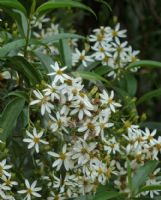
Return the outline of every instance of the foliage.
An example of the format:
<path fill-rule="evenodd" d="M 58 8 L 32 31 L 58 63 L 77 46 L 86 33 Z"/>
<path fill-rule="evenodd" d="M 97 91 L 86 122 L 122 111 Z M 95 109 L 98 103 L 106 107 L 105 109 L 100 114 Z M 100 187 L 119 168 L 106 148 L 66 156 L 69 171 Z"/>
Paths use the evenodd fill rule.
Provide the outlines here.
<path fill-rule="evenodd" d="M 0 87 L 0 173 L 0 195 L 2 199 L 35 199 L 40 198 L 50 200 L 59 200 L 66 199 L 81 200 L 134 199 L 138 200 L 147 199 L 160 199 L 161 183 L 159 161 L 161 150 L 161 138 L 156 131 L 161 129 L 157 122 L 147 122 L 144 114 L 140 116 L 140 105 L 161 96 L 159 85 L 153 91 L 150 84 L 150 90 L 142 95 L 137 95 L 142 82 L 137 80 L 147 73 L 152 72 L 151 77 L 161 66 L 161 62 L 150 60 L 138 60 L 139 51 L 133 50 L 126 40 L 126 30 L 122 30 L 115 17 L 111 26 L 88 27 L 88 36 L 85 36 L 84 31 L 78 31 L 84 35 L 77 34 L 71 22 L 76 21 L 79 14 L 79 21 L 85 28 L 89 25 L 83 21 L 87 15 L 93 20 L 104 21 L 103 13 L 108 10 L 108 15 L 115 11 L 110 1 L 95 0 L 94 5 L 99 5 L 101 9 L 96 11 L 90 7 L 90 3 L 83 3 L 83 1 L 63 0 L 37 1 L 33 0 L 27 5 L 25 1 L 11 0 L 0 0 L 0 15 L 2 19 L 0 34 Z M 130 10 L 133 5 L 133 1 L 127 1 Z M 63 18 L 64 14 L 70 17 Z"/>

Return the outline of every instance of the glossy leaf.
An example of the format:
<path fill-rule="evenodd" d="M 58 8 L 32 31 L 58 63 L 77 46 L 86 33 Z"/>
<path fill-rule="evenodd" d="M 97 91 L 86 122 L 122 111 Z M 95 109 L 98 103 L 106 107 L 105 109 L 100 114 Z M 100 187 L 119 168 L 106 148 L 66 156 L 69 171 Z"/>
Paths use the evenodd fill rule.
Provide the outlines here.
<path fill-rule="evenodd" d="M 118 197 L 121 197 L 122 195 L 122 194 L 116 191 L 110 191 L 106 189 L 109 187 L 105 186 L 100 186 L 98 189 L 98 190 L 95 195 L 93 199 L 94 200 L 108 200 L 116 198 L 115 199 Z"/>
<path fill-rule="evenodd" d="M 12 132 L 16 124 L 18 116 L 19 116 L 24 106 L 25 102 L 26 101 L 22 98 L 16 97 L 15 99 L 11 100 L 5 108 L 2 113 L 2 116 L 0 118 L 0 140 L 5 141 L 9 136 Z"/>
<path fill-rule="evenodd" d="M 96 16 L 92 9 L 89 7 L 79 2 L 72 0 L 51 0 L 43 4 L 39 7 L 37 8 L 36 12 L 38 13 L 42 13 L 58 8 L 77 8 L 84 9 L 90 12 L 95 16 Z"/>
<path fill-rule="evenodd" d="M 148 92 L 138 99 L 137 104 L 138 105 L 144 103 L 144 102 L 149 100 L 155 97 L 161 96 L 161 88 Z"/>
<path fill-rule="evenodd" d="M 71 73 L 76 77 L 82 77 L 83 79 L 90 80 L 99 81 L 106 82 L 104 83 L 110 84 L 109 81 L 106 80 L 106 79 L 99 75 L 93 72 L 78 71 L 74 72 Z"/>
<path fill-rule="evenodd" d="M 145 186 L 141 188 L 139 192 L 152 191 L 157 190 L 161 190 L 161 185 L 148 185 L 150 186 Z"/>
<path fill-rule="evenodd" d="M 59 33 L 61 34 L 56 34 L 51 36 L 45 37 L 47 38 L 41 39 L 42 44 L 43 43 L 46 44 L 50 43 L 50 44 L 58 42 L 60 39 L 70 39 L 68 38 L 72 39 L 70 38 L 82 39 L 86 39 L 84 37 L 77 34 L 63 33 Z"/>
<path fill-rule="evenodd" d="M 21 74 L 25 79 L 28 84 L 33 85 L 40 83 L 42 79 L 42 76 L 39 70 L 37 69 L 24 58 L 20 56 L 14 56 L 16 57 L 8 58 L 8 60 L 6 64 L 7 64 L 10 68 L 15 70 Z"/>
<path fill-rule="evenodd" d="M 94 72 L 102 76 L 103 75 L 107 74 L 110 70 L 108 66 L 100 66 L 102 67 L 98 67 Z"/>
<path fill-rule="evenodd" d="M 18 10 L 22 12 L 26 15 L 27 15 L 26 9 L 24 7 L 19 1 L 15 0 L 0 0 L 0 8 L 5 8 L 14 9 Z"/>
<path fill-rule="evenodd" d="M 61 58 L 63 62 L 63 65 L 68 66 L 68 68 L 71 68 L 72 64 L 72 54 L 71 49 L 69 44 L 69 40 L 67 39 L 60 39 L 59 43 L 60 45 L 60 52 Z"/>
<path fill-rule="evenodd" d="M 142 184 L 145 184 L 145 182 L 157 166 L 158 165 L 158 161 L 150 160 L 152 161 L 148 161 L 147 164 L 146 162 L 144 166 L 142 166 L 138 169 L 136 171 L 133 177 L 132 178 L 132 183 L 131 190 L 132 188 L 132 192 L 135 196 L 139 191 L 140 187 L 144 185 Z"/>
<path fill-rule="evenodd" d="M 139 67 L 155 68 L 161 68 L 161 62 L 146 60 L 140 60 L 142 61 L 137 61 L 130 64 L 127 68 L 128 69 Z"/>
<path fill-rule="evenodd" d="M 24 40 L 26 39 L 18 39 L 20 40 L 15 40 L 11 42 L 6 44 L 0 48 L 0 56 L 1 58 L 6 56 L 14 50 L 14 51 L 19 49 L 25 46 L 26 41 Z"/>
<path fill-rule="evenodd" d="M 7 95 L 9 96 L 13 96 L 17 97 L 22 98 L 26 101 L 28 101 L 29 97 L 28 98 L 28 93 L 24 91 L 18 90 L 11 92 Z"/>
<path fill-rule="evenodd" d="M 128 73 L 130 74 L 126 74 L 125 77 L 126 83 L 127 91 L 130 96 L 134 96 L 136 94 L 137 88 L 137 82 L 134 76 L 135 75 Z"/>

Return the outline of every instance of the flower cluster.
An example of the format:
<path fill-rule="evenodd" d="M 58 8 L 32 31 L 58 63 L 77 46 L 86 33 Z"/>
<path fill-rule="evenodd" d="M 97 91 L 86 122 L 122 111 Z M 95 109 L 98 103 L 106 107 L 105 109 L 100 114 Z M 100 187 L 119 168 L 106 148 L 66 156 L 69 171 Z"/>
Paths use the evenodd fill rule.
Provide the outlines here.
<path fill-rule="evenodd" d="M 88 39 L 90 43 L 92 43 L 90 46 L 91 50 L 89 53 L 84 50 L 81 51 L 76 48 L 74 53 L 73 54 L 73 66 L 81 62 L 83 66 L 87 68 L 88 64 L 93 63 L 97 61 L 102 63 L 102 65 L 107 66 L 108 70 L 108 76 L 111 77 L 115 78 L 116 76 L 120 76 L 121 72 L 126 69 L 126 68 L 130 63 L 138 60 L 137 56 L 139 53 L 139 51 L 133 51 L 131 46 L 129 46 L 127 41 L 122 41 L 122 39 L 126 38 L 126 30 L 120 30 L 120 24 L 118 23 L 115 27 L 115 28 L 100 26 L 102 27 L 93 30 L 93 34 L 90 35 Z"/>
<path fill-rule="evenodd" d="M 111 180 L 116 188 L 128 194 L 129 190 L 127 182 L 128 178 L 127 171 L 127 157 L 130 162 L 130 166 L 133 173 L 148 160 L 158 160 L 161 149 L 161 137 L 155 138 L 156 131 L 151 132 L 146 128 L 144 132 L 136 125 L 132 125 L 123 120 L 118 121 L 117 115 L 122 106 L 119 102 L 114 100 L 114 91 L 106 91 L 104 88 L 102 92 L 97 92 L 92 94 L 85 89 L 81 78 L 74 78 L 65 73 L 66 67 L 60 67 L 57 62 L 51 66 L 54 71 L 48 75 L 52 77 L 52 83 L 45 85 L 39 89 L 33 91 L 35 98 L 30 102 L 31 107 L 39 111 L 43 119 L 42 128 L 46 130 L 46 141 L 41 139 L 43 132 L 37 133 L 35 126 L 31 135 L 27 130 L 27 136 L 30 138 L 22 141 L 29 143 L 28 148 L 32 148 L 38 155 L 40 144 L 46 146 L 46 158 L 49 164 L 45 164 L 44 160 L 40 158 L 36 161 L 39 167 L 45 169 L 42 176 L 43 181 L 45 181 L 50 195 L 47 200 L 58 199 L 63 199 L 77 197 L 82 195 L 95 193 L 98 185 L 105 185 Z M 161 184 L 156 178 L 156 174 L 161 170 L 158 168 L 145 184 L 150 185 Z M 120 122 L 124 128 L 124 132 L 121 136 L 117 130 L 117 123 Z M 150 192 L 151 197 L 155 194 L 159 194 L 159 190 L 155 190 Z M 147 195 L 146 191 L 141 195 Z"/>

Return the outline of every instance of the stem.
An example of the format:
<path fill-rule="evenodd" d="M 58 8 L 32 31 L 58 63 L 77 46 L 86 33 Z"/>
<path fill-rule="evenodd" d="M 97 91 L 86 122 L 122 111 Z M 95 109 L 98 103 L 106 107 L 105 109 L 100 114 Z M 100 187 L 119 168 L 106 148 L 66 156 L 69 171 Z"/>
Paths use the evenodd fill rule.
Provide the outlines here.
<path fill-rule="evenodd" d="M 31 27 L 30 28 L 31 18 L 31 14 L 28 21 L 27 33 L 26 40 L 26 44 L 24 50 L 24 57 L 27 58 L 28 54 L 27 50 L 29 42 L 30 37 L 30 33 Z"/>

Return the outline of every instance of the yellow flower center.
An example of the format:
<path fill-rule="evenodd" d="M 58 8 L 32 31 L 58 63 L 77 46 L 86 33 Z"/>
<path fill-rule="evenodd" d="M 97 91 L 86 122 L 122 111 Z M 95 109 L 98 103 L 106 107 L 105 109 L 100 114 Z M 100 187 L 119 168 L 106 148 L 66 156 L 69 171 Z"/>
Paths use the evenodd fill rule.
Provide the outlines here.
<path fill-rule="evenodd" d="M 80 58 L 78 58 L 82 61 L 85 60 L 85 56 L 84 55 L 80 55 Z"/>
<path fill-rule="evenodd" d="M 64 73 L 60 70 L 57 70 L 56 73 L 58 75 L 62 75 Z"/>
<path fill-rule="evenodd" d="M 112 36 L 115 37 L 118 35 L 118 32 L 114 30 L 112 32 Z"/>
<path fill-rule="evenodd" d="M 40 142 L 40 138 L 38 137 L 34 137 L 33 140 L 35 144 L 38 144 Z"/>
<path fill-rule="evenodd" d="M 62 154 L 61 152 L 60 157 L 61 160 L 65 160 L 66 158 L 66 156 L 63 152 Z"/>
<path fill-rule="evenodd" d="M 32 189 L 30 188 L 28 188 L 27 191 L 28 194 L 32 194 Z"/>

